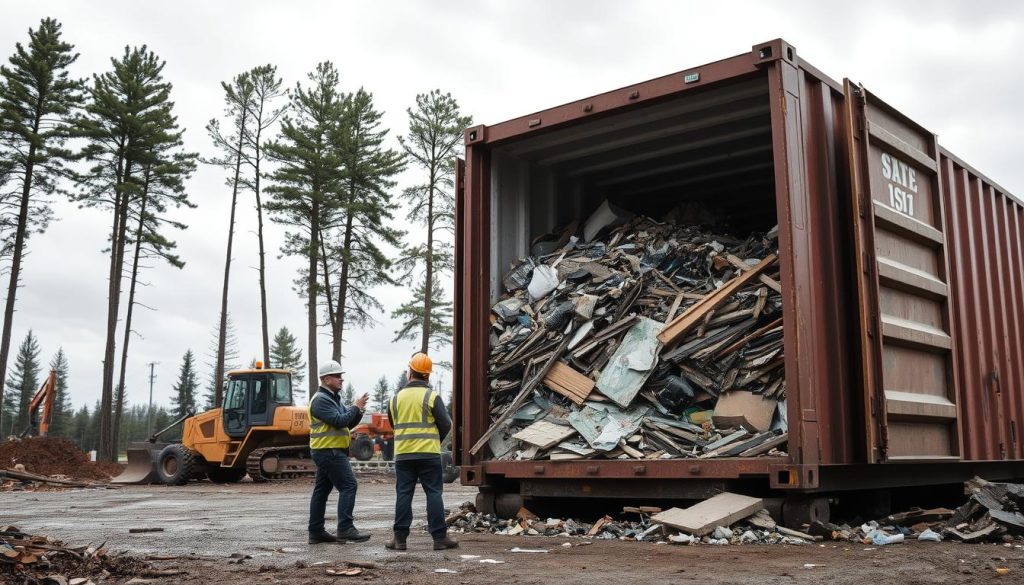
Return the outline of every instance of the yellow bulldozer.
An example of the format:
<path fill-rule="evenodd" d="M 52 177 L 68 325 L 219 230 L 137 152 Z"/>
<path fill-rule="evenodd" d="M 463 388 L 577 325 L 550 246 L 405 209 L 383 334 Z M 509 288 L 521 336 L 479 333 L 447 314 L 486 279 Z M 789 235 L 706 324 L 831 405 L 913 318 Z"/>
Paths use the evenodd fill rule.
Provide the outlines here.
<path fill-rule="evenodd" d="M 171 485 L 182 485 L 193 479 L 207 478 L 218 483 L 236 482 L 248 475 L 256 482 L 315 474 L 315 466 L 310 457 L 308 445 L 309 423 L 307 408 L 294 405 L 290 370 L 263 369 L 258 361 L 256 369 L 229 371 L 222 406 L 197 415 L 190 413 L 150 437 L 148 441 L 130 444 L 128 451 L 128 462 L 124 472 L 112 480 L 113 483 L 161 483 Z M 181 443 L 163 443 L 158 440 L 161 435 L 183 422 Z"/>

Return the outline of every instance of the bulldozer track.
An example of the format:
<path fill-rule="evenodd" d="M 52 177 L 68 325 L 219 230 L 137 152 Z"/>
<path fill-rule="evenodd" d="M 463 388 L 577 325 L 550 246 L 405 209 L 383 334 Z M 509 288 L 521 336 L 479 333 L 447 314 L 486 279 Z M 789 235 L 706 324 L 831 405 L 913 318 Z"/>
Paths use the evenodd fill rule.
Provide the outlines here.
<path fill-rule="evenodd" d="M 253 450 L 246 459 L 246 470 L 252 481 L 257 482 L 292 479 L 315 475 L 316 467 L 309 455 L 307 447 L 283 446 L 285 447 L 267 447 Z M 278 470 L 273 472 L 265 472 L 263 462 L 269 456 L 279 457 Z"/>

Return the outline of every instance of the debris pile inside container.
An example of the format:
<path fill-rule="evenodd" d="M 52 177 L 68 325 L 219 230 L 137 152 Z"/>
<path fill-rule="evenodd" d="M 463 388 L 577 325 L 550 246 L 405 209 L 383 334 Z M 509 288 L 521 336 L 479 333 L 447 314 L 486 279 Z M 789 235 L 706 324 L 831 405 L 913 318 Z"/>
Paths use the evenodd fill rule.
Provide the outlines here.
<path fill-rule="evenodd" d="M 684 213 L 676 210 L 662 221 L 632 215 L 605 202 L 581 228 L 575 223 L 534 243 L 532 255 L 517 262 L 503 278 L 504 295 L 492 308 L 489 367 L 491 427 L 472 449 L 474 454 L 487 445 L 495 459 L 569 459 L 596 458 L 649 459 L 735 457 L 781 454 L 787 440 L 781 287 L 779 277 L 777 229 L 737 238 L 715 233 L 683 220 Z"/>

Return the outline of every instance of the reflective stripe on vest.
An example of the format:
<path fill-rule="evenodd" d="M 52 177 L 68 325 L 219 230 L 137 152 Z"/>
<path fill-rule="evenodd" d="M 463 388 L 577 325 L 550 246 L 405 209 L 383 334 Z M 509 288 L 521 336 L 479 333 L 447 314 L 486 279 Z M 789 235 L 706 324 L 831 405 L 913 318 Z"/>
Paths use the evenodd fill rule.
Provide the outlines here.
<path fill-rule="evenodd" d="M 312 410 L 313 401 L 321 397 L 321 393 L 318 391 L 310 402 L 308 408 L 310 423 L 310 450 L 323 449 L 345 449 L 350 446 L 351 438 L 350 432 L 348 428 L 338 429 L 321 420 L 314 417 Z M 321 399 L 329 400 L 331 399 L 325 396 Z"/>
<path fill-rule="evenodd" d="M 432 411 L 433 405 L 437 397 L 437 393 L 427 387 L 419 386 L 408 386 L 398 392 L 390 401 L 390 408 L 393 420 L 395 436 L 395 455 L 418 453 L 440 454 L 441 450 L 439 434 Z"/>

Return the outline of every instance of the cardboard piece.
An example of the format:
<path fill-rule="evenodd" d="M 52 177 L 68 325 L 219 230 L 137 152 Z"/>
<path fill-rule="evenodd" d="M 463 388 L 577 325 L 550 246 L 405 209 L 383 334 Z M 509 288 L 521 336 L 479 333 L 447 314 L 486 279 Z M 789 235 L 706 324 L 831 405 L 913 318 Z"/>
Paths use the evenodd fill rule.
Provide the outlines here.
<path fill-rule="evenodd" d="M 766 399 L 759 395 L 746 391 L 731 391 L 721 395 L 714 409 L 713 422 L 717 428 L 729 428 L 742 427 L 753 432 L 764 432 L 770 430 L 775 411 L 778 403 L 773 399 Z"/>
<path fill-rule="evenodd" d="M 558 425 L 545 420 L 541 420 L 536 422 L 515 434 L 513 438 L 536 446 L 542 449 L 547 449 L 561 442 L 576 433 L 575 429 L 569 426 Z"/>

